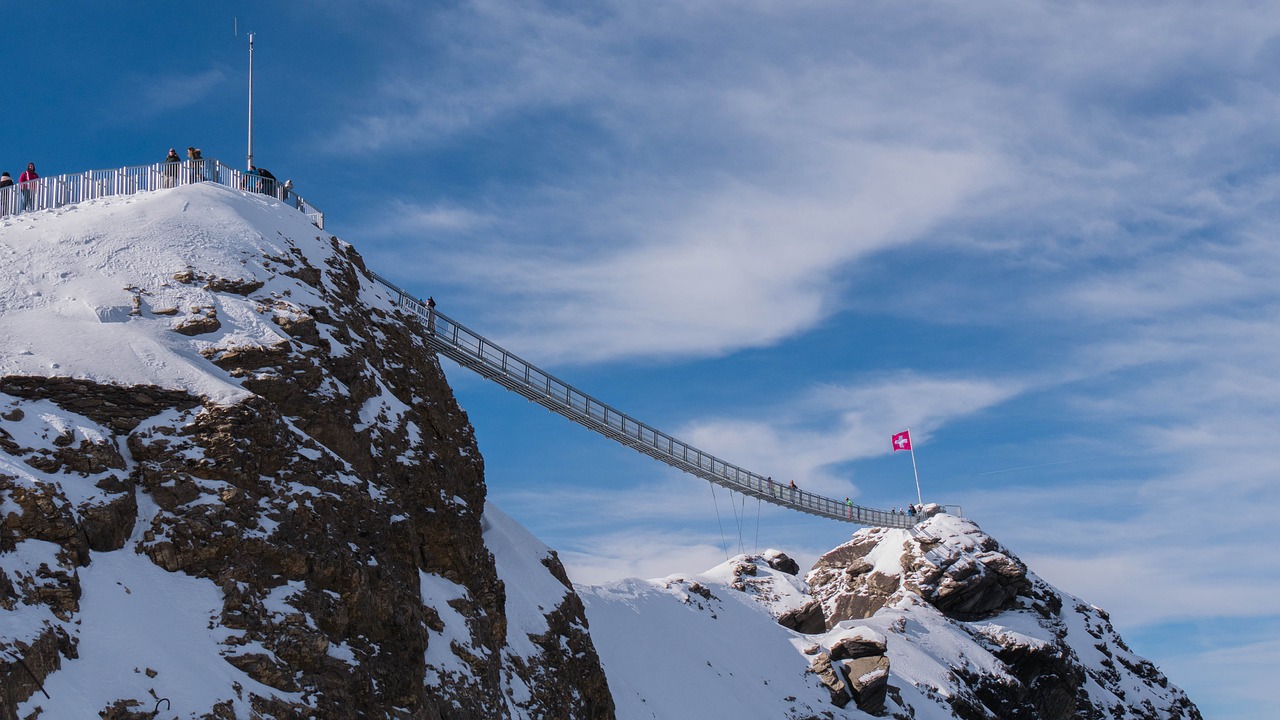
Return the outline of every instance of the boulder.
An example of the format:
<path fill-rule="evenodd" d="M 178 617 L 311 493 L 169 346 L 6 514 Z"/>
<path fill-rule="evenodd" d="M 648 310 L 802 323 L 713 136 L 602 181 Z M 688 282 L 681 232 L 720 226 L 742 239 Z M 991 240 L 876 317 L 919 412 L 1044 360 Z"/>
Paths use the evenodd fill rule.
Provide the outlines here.
<path fill-rule="evenodd" d="M 825 618 L 823 614 L 821 604 L 815 600 L 810 600 L 801 607 L 787 612 L 778 617 L 777 621 L 780 625 L 804 634 L 815 634 L 824 632 L 826 628 Z"/>
<path fill-rule="evenodd" d="M 878 715 L 884 713 L 890 666 L 888 657 L 881 655 L 872 655 L 843 661 L 843 666 L 847 674 L 850 690 L 857 707 L 865 712 Z"/>
<path fill-rule="evenodd" d="M 846 681 L 843 667 L 838 664 L 833 664 L 829 655 L 825 652 L 819 652 L 810 663 L 809 671 L 815 675 L 829 691 L 832 704 L 843 709 L 853 698 L 849 686 Z"/>

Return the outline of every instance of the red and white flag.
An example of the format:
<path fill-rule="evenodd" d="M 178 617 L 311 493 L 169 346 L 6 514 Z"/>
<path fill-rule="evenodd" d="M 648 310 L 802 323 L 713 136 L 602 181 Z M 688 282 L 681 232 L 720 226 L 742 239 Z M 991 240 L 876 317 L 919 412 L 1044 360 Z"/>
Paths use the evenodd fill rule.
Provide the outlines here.
<path fill-rule="evenodd" d="M 892 444 L 895 452 L 902 450 L 908 451 L 912 450 L 911 440 L 909 430 L 905 430 L 902 432 L 892 435 Z"/>

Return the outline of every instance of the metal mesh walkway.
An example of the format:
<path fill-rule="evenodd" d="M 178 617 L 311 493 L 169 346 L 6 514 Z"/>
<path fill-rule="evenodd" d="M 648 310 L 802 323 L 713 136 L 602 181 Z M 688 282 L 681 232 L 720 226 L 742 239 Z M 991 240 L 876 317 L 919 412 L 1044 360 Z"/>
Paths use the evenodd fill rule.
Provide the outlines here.
<path fill-rule="evenodd" d="M 831 519 L 871 526 L 909 529 L 917 519 L 907 514 L 853 505 L 779 483 L 699 450 L 608 405 L 540 369 L 404 292 L 400 288 L 374 273 L 374 278 L 397 294 L 398 306 L 422 318 L 426 327 L 425 339 L 433 349 L 457 363 L 569 419 L 624 445 L 676 468 L 721 486 L 774 504 Z"/>

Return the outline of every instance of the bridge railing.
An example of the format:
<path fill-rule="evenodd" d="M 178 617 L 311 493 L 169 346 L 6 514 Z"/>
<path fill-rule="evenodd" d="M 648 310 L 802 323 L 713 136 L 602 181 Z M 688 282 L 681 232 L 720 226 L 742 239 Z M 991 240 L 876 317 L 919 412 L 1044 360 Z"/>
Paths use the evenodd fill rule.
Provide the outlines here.
<path fill-rule="evenodd" d="M 299 210 L 321 229 L 324 225 L 324 213 L 275 180 L 248 173 L 211 158 L 188 161 L 177 163 L 160 163 L 45 177 L 0 189 L 0 216 L 39 210 L 52 209 L 98 198 L 162 189 L 201 182 L 211 182 L 237 189 L 269 195 Z"/>
<path fill-rule="evenodd" d="M 750 496 L 819 516 L 865 525 L 906 528 L 914 524 L 915 518 L 903 513 L 878 510 L 840 501 L 777 482 L 716 457 L 646 424 L 553 376 L 418 300 L 375 273 L 374 278 L 396 293 L 399 306 L 422 318 L 426 325 L 428 342 L 437 351 L 461 365 L 549 409 L 612 439 L 681 470 Z"/>

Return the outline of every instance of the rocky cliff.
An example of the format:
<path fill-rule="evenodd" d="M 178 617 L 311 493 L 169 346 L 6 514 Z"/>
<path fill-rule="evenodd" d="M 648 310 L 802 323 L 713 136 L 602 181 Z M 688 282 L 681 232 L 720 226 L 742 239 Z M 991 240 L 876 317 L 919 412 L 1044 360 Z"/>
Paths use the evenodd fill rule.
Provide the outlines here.
<path fill-rule="evenodd" d="M 263 718 L 613 718 L 613 703 L 579 602 L 553 552 L 528 541 L 502 559 L 489 547 L 511 524 L 485 505 L 484 467 L 468 422 L 416 327 L 369 278 L 357 252 L 278 203 L 217 187 L 195 186 L 8 219 L 0 228 L 5 265 L 0 275 L 0 489 L 0 718 Z"/>

